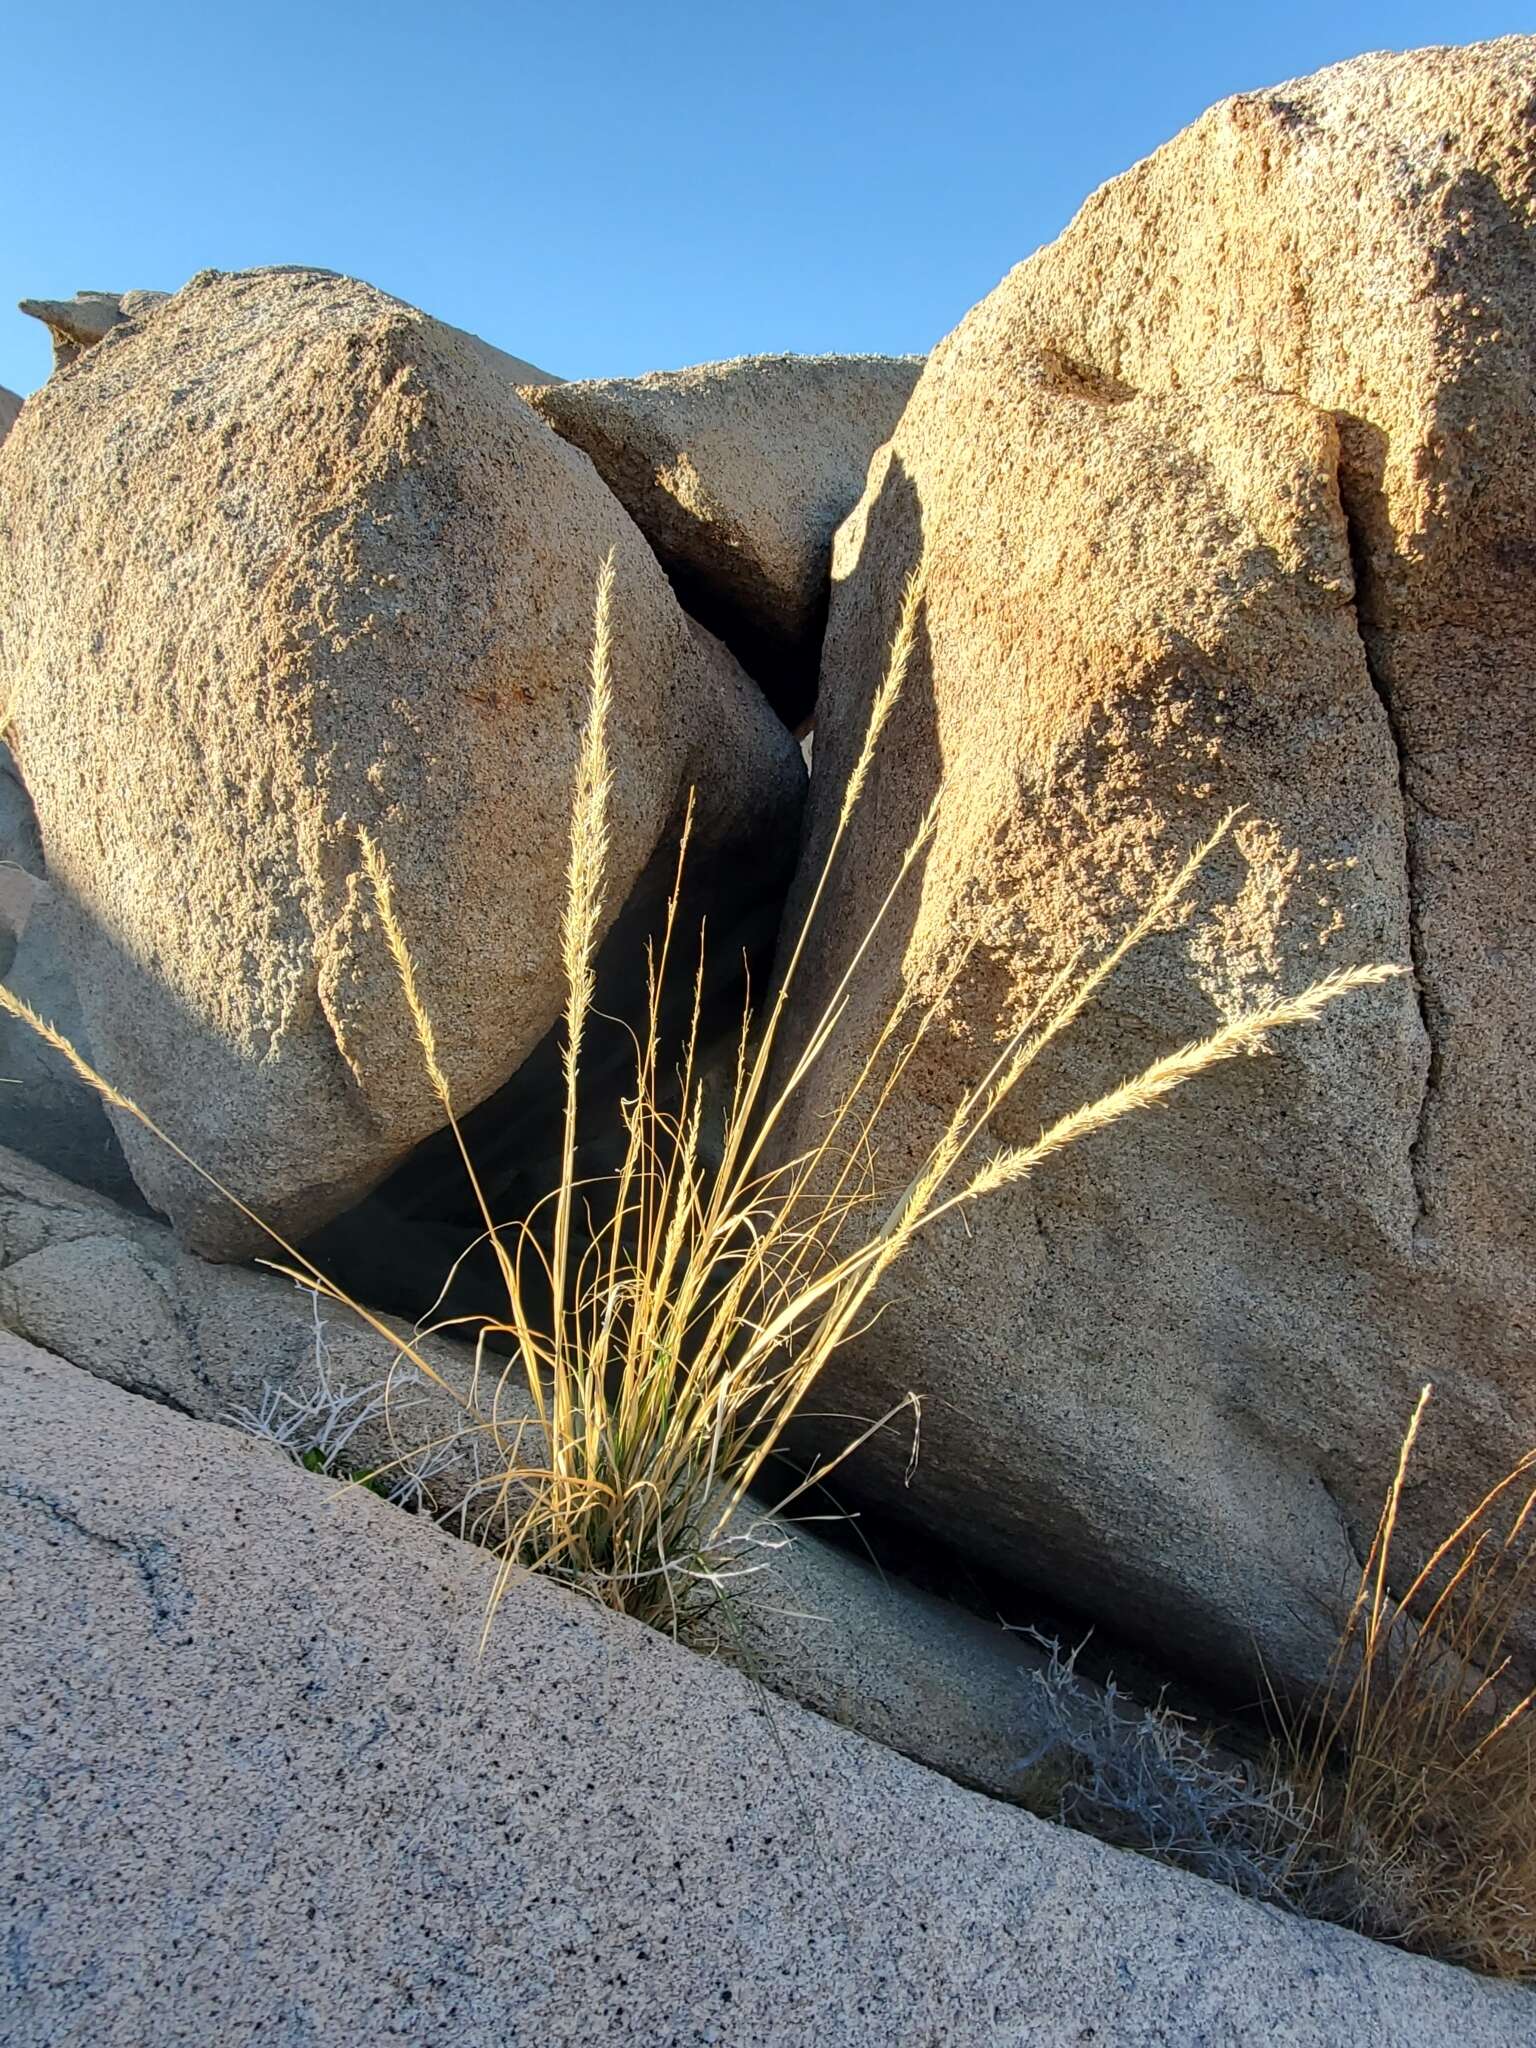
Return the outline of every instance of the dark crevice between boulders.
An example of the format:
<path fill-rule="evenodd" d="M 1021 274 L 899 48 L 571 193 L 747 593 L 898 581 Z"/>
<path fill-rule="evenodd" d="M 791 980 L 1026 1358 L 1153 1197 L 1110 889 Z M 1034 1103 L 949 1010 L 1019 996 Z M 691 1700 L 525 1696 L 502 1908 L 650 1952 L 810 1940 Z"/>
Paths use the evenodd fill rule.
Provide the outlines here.
<path fill-rule="evenodd" d="M 1440 1087 L 1443 1052 L 1421 921 L 1422 857 L 1415 817 L 1416 803 L 1411 781 L 1412 759 L 1389 669 L 1380 644 L 1381 629 L 1372 612 L 1376 585 L 1371 556 L 1371 508 L 1381 503 L 1380 477 L 1385 441 L 1378 430 L 1348 415 L 1338 414 L 1341 449 L 1336 482 L 1345 523 L 1354 583 L 1353 613 L 1370 684 L 1381 705 L 1397 760 L 1400 809 L 1405 849 L 1409 941 L 1414 993 L 1428 1051 L 1425 1081 L 1407 1159 L 1416 1202 L 1415 1237 L 1426 1227 L 1430 1209 L 1424 1153 L 1430 1115 Z"/>
<path fill-rule="evenodd" d="M 623 448 L 602 436 L 600 465 L 589 443 L 535 406 L 534 410 L 546 429 L 590 461 L 595 475 L 633 524 L 666 578 L 682 611 L 724 645 L 794 737 L 802 739 L 814 720 L 822 646 L 830 606 L 832 550 L 828 542 L 824 574 L 815 601 L 800 613 L 793 627 L 774 623 L 772 602 L 762 592 L 763 576 L 749 552 L 731 560 L 730 544 L 712 533 L 707 521 L 697 521 L 700 553 L 718 562 L 718 569 L 700 568 L 685 546 L 667 546 L 637 500 L 649 496 L 650 478 L 634 473 Z M 682 507 L 671 505 L 670 520 L 682 521 Z"/>
<path fill-rule="evenodd" d="M 507 1304 L 496 1257 L 480 1240 L 484 1222 L 453 1134 L 445 1128 L 421 1142 L 375 1190 L 302 1243 L 306 1257 L 354 1298 L 410 1321 L 445 1315 L 505 1317 Z M 726 1089 L 749 989 L 755 1000 L 767 985 L 795 851 L 791 841 L 776 860 L 739 853 L 686 868 L 659 1031 L 664 1064 L 680 1054 L 692 1003 L 701 927 L 707 941 L 700 1018 L 700 1068 L 709 1095 L 717 1104 Z M 626 1134 L 619 1104 L 634 1091 L 635 1039 L 645 1031 L 648 943 L 660 937 L 678 860 L 675 837 L 668 833 L 598 950 L 597 995 L 583 1047 L 577 1176 L 594 1206 L 621 1163 Z M 504 1086 L 459 1119 L 468 1151 L 496 1222 L 514 1227 L 550 1194 L 559 1179 L 563 1111 L 562 1024 L 557 1022 Z M 440 1302 L 438 1295 L 461 1259 L 452 1288 Z"/>
<path fill-rule="evenodd" d="M 1021 1670 L 1027 1660 L 1026 1641 L 1056 1640 L 1064 1654 L 1073 1652 L 1079 1676 L 1099 1689 L 1113 1679 L 1126 1697 L 1148 1704 L 1159 1702 L 1199 1723 L 1219 1724 L 1237 1747 L 1262 1741 L 1269 1702 L 1211 1672 L 1187 1674 L 1127 1638 L 1086 1605 L 1074 1605 L 1069 1593 L 1058 1587 L 1048 1594 L 986 1564 L 966 1549 L 906 1520 L 900 1512 L 835 1476 L 800 1495 L 786 1522 L 807 1522 L 818 1544 L 854 1557 L 881 1579 L 912 1588 L 1020 1640 Z M 769 1515 L 809 1476 L 806 1460 L 782 1448 L 770 1459 L 752 1489 L 752 1496 Z M 996 1798 L 996 1788 L 979 1786 Z"/>
<path fill-rule="evenodd" d="M 773 629 L 700 572 L 667 553 L 656 554 L 682 609 L 723 643 L 762 692 L 772 709 L 795 736 L 801 738 L 813 722 L 818 686 L 821 648 L 830 604 L 830 573 L 823 585 L 814 610 L 799 634 L 792 636 Z"/>

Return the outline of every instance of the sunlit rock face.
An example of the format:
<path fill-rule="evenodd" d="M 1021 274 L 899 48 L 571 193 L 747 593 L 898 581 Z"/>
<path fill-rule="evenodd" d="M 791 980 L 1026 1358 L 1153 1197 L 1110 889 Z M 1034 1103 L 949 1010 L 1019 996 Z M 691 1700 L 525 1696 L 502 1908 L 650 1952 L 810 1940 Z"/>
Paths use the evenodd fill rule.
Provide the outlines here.
<path fill-rule="evenodd" d="M 912 566 L 926 572 L 918 653 L 796 1007 L 803 1027 L 842 969 L 940 783 L 938 834 L 786 1143 L 805 1143 L 902 987 L 933 990 L 958 944 L 977 945 L 930 1046 L 901 1081 L 885 1127 L 886 1180 L 901 1186 L 954 1100 L 1080 947 L 1092 958 L 1229 808 L 1242 815 L 1196 890 L 1196 916 L 1148 944 L 1044 1059 L 997 1124 L 1012 1139 L 1244 1009 L 1350 963 L 1402 960 L 1413 974 L 1086 1147 L 921 1245 L 883 1317 L 824 1388 L 826 1409 L 876 1415 L 912 1387 L 926 1395 L 921 1464 L 905 1489 L 906 1444 L 885 1443 L 866 1486 L 1025 1582 L 1051 1587 L 1205 1668 L 1302 1684 L 1316 1674 L 1421 1383 L 1440 1386 L 1402 1528 L 1420 1552 L 1535 1438 L 1536 1125 L 1525 1096 L 1536 1036 L 1536 746 L 1536 429 L 1535 42 L 1523 37 L 1476 48 L 1368 58 L 1223 105 L 1090 200 L 1060 240 L 1020 265 L 935 353 L 837 546 L 800 901 L 820 864 Z"/>
<path fill-rule="evenodd" d="M 118 320 L 28 404 L 0 469 L 0 627 L 19 757 L 40 821 L 49 877 L 64 910 L 83 1022 L 102 1069 L 256 1212 L 290 1236 L 319 1226 L 365 1192 L 443 1121 L 360 869 L 360 831 L 382 848 L 450 1084 L 466 1110 L 499 1088 L 547 1033 L 560 1007 L 559 921 L 599 563 L 614 556 L 612 763 L 605 927 L 678 825 L 690 786 L 697 785 L 696 857 L 722 877 L 790 862 L 805 775 L 792 740 L 738 664 L 681 610 L 649 547 L 595 472 L 516 395 L 523 366 L 363 284 L 313 270 L 205 273 L 172 298 Z M 239 1214 L 121 1111 L 117 1123 L 140 1187 L 197 1248 L 227 1256 L 261 1245 Z"/>

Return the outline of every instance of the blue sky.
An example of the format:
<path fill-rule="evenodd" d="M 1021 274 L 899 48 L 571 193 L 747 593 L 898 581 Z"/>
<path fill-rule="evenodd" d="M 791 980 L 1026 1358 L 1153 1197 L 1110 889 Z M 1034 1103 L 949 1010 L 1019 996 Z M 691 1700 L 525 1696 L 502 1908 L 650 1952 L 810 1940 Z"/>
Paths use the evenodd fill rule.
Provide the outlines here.
<path fill-rule="evenodd" d="M 424 0 L 230 6 L 227 1 L 42 4 L 8 10 L 0 171 L 0 383 L 26 392 L 48 374 L 47 336 L 9 309 L 17 297 L 179 284 L 199 268 L 304 261 L 358 274 L 561 375 L 628 374 L 753 351 L 926 350 L 1017 260 L 1061 229 L 1086 194 L 1229 92 L 1271 84 L 1366 49 L 1464 41 L 1536 27 L 1536 0 L 1250 5 L 1007 5 L 988 0 L 778 0 L 522 6 Z"/>

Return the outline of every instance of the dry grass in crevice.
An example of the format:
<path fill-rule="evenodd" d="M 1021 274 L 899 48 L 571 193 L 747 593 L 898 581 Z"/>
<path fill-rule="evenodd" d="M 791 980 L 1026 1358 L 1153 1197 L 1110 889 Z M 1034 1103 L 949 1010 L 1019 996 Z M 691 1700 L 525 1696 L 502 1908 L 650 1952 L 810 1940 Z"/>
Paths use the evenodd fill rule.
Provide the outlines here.
<path fill-rule="evenodd" d="M 1420 1397 L 1339 1644 L 1332 1681 L 1307 1725 L 1291 1731 L 1279 1764 L 1310 1819 L 1294 1882 L 1303 1909 L 1423 1952 L 1500 1976 L 1536 1981 L 1536 1695 L 1513 1682 L 1512 1624 L 1536 1593 L 1536 1450 L 1527 1454 L 1466 1514 L 1394 1599 L 1390 1590 L 1394 1538 L 1405 1481 L 1432 1389 Z"/>
<path fill-rule="evenodd" d="M 753 1564 L 754 1539 L 738 1527 L 737 1508 L 835 1352 L 870 1321 L 882 1283 L 921 1232 L 951 1213 L 1032 1175 L 1066 1147 L 1162 1100 L 1221 1061 L 1263 1052 L 1276 1031 L 1309 1022 L 1334 1000 L 1403 972 L 1393 965 L 1352 968 L 1229 1024 L 1056 1123 L 1033 1145 L 991 1149 L 988 1121 L 1143 936 L 1183 916 L 1190 885 L 1226 824 L 1174 873 L 1112 950 L 1064 969 L 976 1084 L 961 1090 L 947 1125 L 904 1189 L 877 1205 L 871 1171 L 886 1106 L 969 958 L 962 945 L 926 1004 L 903 990 L 806 1152 L 776 1160 L 773 1139 L 831 1043 L 884 921 L 935 835 L 942 790 L 895 863 L 880 905 L 819 1014 L 796 1020 L 797 1052 L 774 1081 L 786 1017 L 851 820 L 904 682 L 918 628 L 920 584 L 909 580 L 891 650 L 810 904 L 765 1017 L 744 1017 L 722 1124 L 707 1146 L 699 1031 L 703 954 L 692 965 L 692 1019 L 678 1046 L 661 1044 L 661 997 L 679 949 L 676 887 L 651 959 L 648 1021 L 636 1039 L 622 1163 L 600 1189 L 580 1184 L 575 1169 L 583 1055 L 607 885 L 614 570 L 610 557 L 598 578 L 589 703 L 575 780 L 561 945 L 565 981 L 563 1146 L 560 1179 L 536 1214 L 507 1223 L 492 1214 L 465 1144 L 382 844 L 361 834 L 361 856 L 428 1076 L 459 1146 L 505 1297 L 500 1314 L 437 1324 L 477 1345 L 471 1391 L 453 1393 L 490 1488 L 479 1524 L 502 1556 L 493 1606 L 522 1567 L 552 1574 L 611 1606 L 672 1629 Z M 295 1278 L 360 1315 L 417 1374 L 444 1385 L 420 1349 L 337 1289 L 312 1263 L 271 1232 Z M 31 1025 L 122 1113 L 138 1118 L 207 1181 L 213 1177 L 8 990 L 0 1004 Z M 804 1478 L 792 1501 L 910 1403 L 913 1396 Z"/>
<path fill-rule="evenodd" d="M 1391 1589 L 1393 1544 L 1402 1496 L 1430 1392 L 1420 1398 L 1323 1690 L 1303 1714 L 1276 1709 L 1282 1732 L 1253 1758 L 1224 1753 L 1216 1737 L 1158 1702 L 1145 1707 L 1078 1677 L 1075 1657 L 1037 1636 L 1047 1661 L 1034 1675 L 1034 1721 L 1045 1730 L 1035 1754 L 1020 1761 L 1049 1817 L 1300 1914 L 1341 1924 L 1404 1948 L 1499 1977 L 1536 1983 L 1536 1695 L 1512 1682 L 1511 1626 L 1536 1589 L 1536 1450 L 1524 1457 L 1467 1513 L 1394 1599 Z"/>

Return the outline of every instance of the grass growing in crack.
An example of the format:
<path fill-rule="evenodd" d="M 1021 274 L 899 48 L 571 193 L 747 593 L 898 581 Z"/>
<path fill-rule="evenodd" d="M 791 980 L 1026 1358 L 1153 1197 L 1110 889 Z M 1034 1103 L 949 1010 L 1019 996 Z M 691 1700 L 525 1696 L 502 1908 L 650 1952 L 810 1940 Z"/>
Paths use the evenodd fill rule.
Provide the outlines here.
<path fill-rule="evenodd" d="M 905 680 L 919 621 L 920 583 L 909 580 L 888 661 L 803 923 L 764 1017 L 744 1016 L 721 1126 L 708 1144 L 699 1041 L 702 947 L 692 975 L 691 1024 L 674 1047 L 661 1044 L 662 997 L 678 948 L 676 887 L 651 960 L 648 1021 L 635 1041 L 632 1086 L 622 1105 L 625 1156 L 600 1191 L 576 1179 L 583 1057 L 608 886 L 613 570 L 611 557 L 598 578 L 588 709 L 575 780 L 561 945 L 564 974 L 562 1159 L 558 1182 L 535 1215 L 507 1223 L 493 1216 L 463 1137 L 383 845 L 359 836 L 377 915 L 445 1122 L 457 1140 L 505 1296 L 502 1313 L 438 1325 L 475 1339 L 476 1369 L 468 1395 L 447 1387 L 420 1349 L 351 1299 L 272 1230 L 295 1279 L 360 1315 L 400 1359 L 455 1398 L 492 1496 L 478 1526 L 501 1554 L 491 1611 L 521 1568 L 548 1573 L 611 1606 L 672 1630 L 754 1562 L 736 1519 L 743 1500 L 837 1349 L 869 1323 L 881 1285 L 922 1231 L 1036 1172 L 1064 1149 L 1162 1100 L 1221 1061 L 1264 1052 L 1276 1031 L 1312 1021 L 1333 1001 L 1402 972 L 1395 966 L 1353 968 L 1230 1023 L 1058 1121 L 1031 1145 L 995 1146 L 986 1135 L 993 1115 L 1143 936 L 1182 915 L 1191 882 L 1226 825 L 1184 862 L 1111 950 L 1063 970 L 977 1083 L 963 1089 L 939 1138 L 895 1198 L 876 1203 L 871 1172 L 886 1104 L 966 965 L 970 948 L 958 943 L 931 1000 L 902 991 L 807 1151 L 777 1159 L 774 1138 L 838 1030 L 866 957 L 936 832 L 942 790 L 894 865 L 884 897 L 819 1015 L 795 1018 L 798 1052 L 784 1051 L 785 1022 L 852 817 Z M 31 1025 L 122 1113 L 135 1117 L 257 1224 L 260 1220 L 12 993 L 0 987 L 0 1004 Z M 779 1507 L 799 1496 L 917 1397 L 911 1396 L 802 1481 Z"/>
<path fill-rule="evenodd" d="M 1526 1455 L 1467 1513 L 1395 1598 L 1391 1591 L 1392 1550 L 1401 1497 L 1431 1390 L 1420 1397 L 1323 1691 L 1303 1714 L 1281 1715 L 1281 1732 L 1258 1760 L 1225 1755 L 1206 1731 L 1160 1704 L 1140 1706 L 1078 1678 L 1074 1654 L 1035 1634 L 1048 1659 L 1031 1677 L 1045 1739 L 1020 1765 L 1054 1788 L 1048 1816 L 1268 1902 L 1495 1976 L 1536 1983 L 1536 1693 L 1512 1683 L 1511 1624 L 1536 1587 L 1536 1450 Z"/>
<path fill-rule="evenodd" d="M 1299 1897 L 1306 1908 L 1364 1931 L 1491 1974 L 1536 1982 L 1536 1693 L 1513 1682 L 1512 1623 L 1536 1591 L 1536 1452 L 1529 1452 L 1466 1513 L 1394 1599 L 1391 1589 L 1394 1538 L 1402 1494 L 1431 1392 L 1426 1386 L 1415 1411 L 1335 1658 L 1332 1680 L 1309 1725 L 1288 1733 L 1279 1763 L 1310 1817 L 1299 1872 Z"/>

